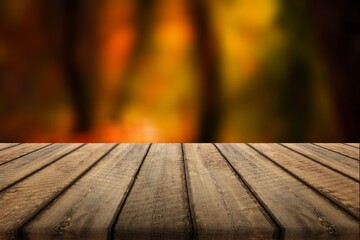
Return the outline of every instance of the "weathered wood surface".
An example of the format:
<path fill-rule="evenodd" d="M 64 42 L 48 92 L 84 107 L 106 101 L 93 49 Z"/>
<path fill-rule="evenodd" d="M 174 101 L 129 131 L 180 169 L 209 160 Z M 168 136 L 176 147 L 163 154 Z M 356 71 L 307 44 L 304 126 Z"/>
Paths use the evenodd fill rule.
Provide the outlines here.
<path fill-rule="evenodd" d="M 360 144 L 358 143 L 343 143 L 346 145 L 352 146 L 356 148 L 360 148 Z"/>
<path fill-rule="evenodd" d="M 359 182 L 355 181 L 332 170 L 333 169 L 326 168 L 320 164 L 309 159 L 278 144 L 250 144 L 256 149 L 283 168 L 287 170 L 289 174 L 293 175 L 306 184 L 312 186 L 317 189 L 317 191 L 342 208 L 347 211 L 358 219 L 359 219 Z"/>
<path fill-rule="evenodd" d="M 29 155 L 26 155 L 8 163 L 0 166 L 0 179 L 3 179 L 0 183 L 0 191 L 4 190 L 18 181 L 24 178 L 46 166 L 65 156 L 65 155 L 81 146 L 80 144 L 53 144 L 35 152 Z"/>
<path fill-rule="evenodd" d="M 0 239 L 189 239 L 359 239 L 359 161 L 351 154 L 358 149 L 355 144 L 172 144 L 12 144 L 0 143 Z"/>
<path fill-rule="evenodd" d="M 0 237 L 12 238 L 18 234 L 17 229 L 24 224 L 35 215 L 54 198 L 78 178 L 83 173 L 84 173 L 104 155 L 110 150 L 111 145 L 105 144 L 90 144 L 65 157 L 41 171 L 27 178 L 10 188 L 0 193 Z"/>
<path fill-rule="evenodd" d="M 357 160 L 359 160 L 359 152 L 360 150 L 344 144 L 339 144 L 321 143 L 317 143 L 315 144 L 326 149 L 336 152 L 345 156 L 347 156 Z"/>
<path fill-rule="evenodd" d="M 185 160 L 187 164 L 187 169 L 189 173 L 189 181 L 190 201 L 194 214 L 193 218 L 198 237 L 202 239 L 207 239 L 215 237 L 222 239 L 245 238 L 271 239 L 278 234 L 278 229 L 261 205 L 241 180 L 237 177 L 221 155 L 212 144 L 185 144 Z"/>
<path fill-rule="evenodd" d="M 240 175 L 245 179 L 267 208 L 285 231 L 283 234 L 286 239 L 329 239 L 341 236 L 346 239 L 357 239 L 357 232 L 352 230 L 358 225 L 358 221 L 342 211 L 311 189 L 303 184 L 295 178 L 288 174 L 280 168 L 276 167 L 273 163 L 250 147 L 244 144 L 217 144 L 220 150 Z"/>
<path fill-rule="evenodd" d="M 359 162 L 353 159 L 325 149 L 312 144 L 304 144 L 282 144 L 285 146 L 321 164 L 330 168 L 335 171 L 337 171 L 359 182 Z"/>
<path fill-rule="evenodd" d="M 0 150 L 1 150 L 12 147 L 20 144 L 18 143 L 0 143 Z"/>
<path fill-rule="evenodd" d="M 124 144 L 118 146 L 101 161 L 96 168 L 91 169 L 88 173 L 69 189 L 41 214 L 30 223 L 25 229 L 26 237 L 42 239 L 46 238 L 53 239 L 58 237 L 71 238 L 104 239 L 106 238 L 110 229 L 108 229 L 116 215 L 118 207 L 128 191 L 137 171 L 140 166 L 148 148 L 146 144 L 140 145 Z"/>
<path fill-rule="evenodd" d="M 14 160 L 18 158 L 26 155 L 33 152 L 38 150 L 50 144 L 43 143 L 45 144 L 29 144 L 25 143 L 27 144 L 22 144 L 9 148 L 2 150 L 0 156 L 0 165 L 2 165 L 6 163 Z"/>
<path fill-rule="evenodd" d="M 150 149 L 135 182 L 115 223 L 114 234 L 115 239 L 130 238 L 177 238 L 182 239 L 190 236 L 191 229 L 190 214 L 187 198 L 187 194 L 185 182 L 185 174 L 183 165 L 181 144 L 154 144 Z"/>

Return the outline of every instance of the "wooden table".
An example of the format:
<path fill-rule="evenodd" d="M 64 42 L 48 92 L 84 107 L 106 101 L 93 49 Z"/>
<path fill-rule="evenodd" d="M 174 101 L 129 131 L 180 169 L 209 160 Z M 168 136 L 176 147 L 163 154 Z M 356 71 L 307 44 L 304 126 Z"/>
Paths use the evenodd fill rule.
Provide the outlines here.
<path fill-rule="evenodd" d="M 135 239 L 185 239 L 195 238 L 204 239 L 275 239 L 336 239 L 359 239 L 359 144 L 170 144 L 16 144 L 2 143 L 0 147 L 0 239 L 24 238 L 35 239 L 104 239 L 108 238 Z"/>

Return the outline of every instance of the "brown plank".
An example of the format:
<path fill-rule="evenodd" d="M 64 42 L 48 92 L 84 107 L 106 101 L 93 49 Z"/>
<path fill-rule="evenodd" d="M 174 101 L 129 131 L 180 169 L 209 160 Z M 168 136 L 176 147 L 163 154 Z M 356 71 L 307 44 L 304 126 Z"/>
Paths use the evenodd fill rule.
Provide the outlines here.
<path fill-rule="evenodd" d="M 360 144 L 358 143 L 343 143 L 345 144 L 356 148 L 360 148 Z"/>
<path fill-rule="evenodd" d="M 290 175 L 260 154 L 245 144 L 216 144 L 239 174 L 244 178 L 285 230 L 284 235 L 285 239 L 333 239 L 337 238 L 346 239 L 358 239 L 359 234 L 358 221 L 322 197 L 314 191 Z"/>
<path fill-rule="evenodd" d="M 30 223 L 25 229 L 25 237 L 32 239 L 53 239 L 57 238 L 100 239 L 106 239 L 118 207 L 129 189 L 130 185 L 134 179 L 136 173 L 140 166 L 150 144 L 122 144 L 117 147 L 103 159 L 99 163 L 95 168 L 91 169 L 88 173 L 69 189 L 49 207 Z"/>
<path fill-rule="evenodd" d="M 256 149 L 276 163 L 300 179 L 305 183 L 315 188 L 320 193 L 354 216 L 355 218 L 359 219 L 359 183 L 350 179 L 309 159 L 278 144 L 250 144 Z"/>
<path fill-rule="evenodd" d="M 0 143 L 0 151 L 4 149 L 6 149 L 14 146 L 19 145 L 19 143 Z"/>
<path fill-rule="evenodd" d="M 48 143 L 24 143 L 4 150 L 0 152 L 0 165 L 4 164 L 13 160 L 14 159 L 18 158 L 25 155 L 40 149 L 50 144 Z"/>
<path fill-rule="evenodd" d="M 347 156 L 357 160 L 359 160 L 359 149 L 356 149 L 350 146 L 347 146 L 343 144 L 331 143 L 313 143 L 316 145 L 332 151 L 336 152 L 345 156 Z"/>
<path fill-rule="evenodd" d="M 336 153 L 317 146 L 312 144 L 304 143 L 306 144 L 282 144 L 285 146 L 299 153 L 325 165 L 333 169 L 340 172 L 356 181 L 359 181 L 359 162 L 353 159 Z"/>
<path fill-rule="evenodd" d="M 117 220 L 114 230 L 114 239 L 131 238 L 175 238 L 187 238 L 190 234 L 191 228 L 189 208 L 186 196 L 186 189 L 181 147 L 181 144 L 156 144 L 152 145 L 144 162 L 139 172 L 137 179 L 128 196 Z"/>
<path fill-rule="evenodd" d="M 82 144 L 53 144 L 37 151 L 19 158 L 6 164 L 0 166 L 0 192 L 14 183 L 43 167 L 55 161 L 64 155 L 77 148 Z"/>
<path fill-rule="evenodd" d="M 217 150 L 212 144 L 185 144 L 184 147 L 189 180 L 189 192 L 190 200 L 194 214 L 193 218 L 197 235 L 196 237 L 200 239 L 209 239 L 213 238 L 222 239 L 253 239 L 272 239 L 277 233 L 277 228 L 255 198 L 237 177 Z"/>
<path fill-rule="evenodd" d="M 0 194 L 0 238 L 13 238 L 16 230 L 50 202 L 68 186 L 74 182 L 100 159 L 105 154 L 115 145 L 111 144 L 88 144 L 63 158 L 39 172 L 8 189 L 4 191 Z"/>

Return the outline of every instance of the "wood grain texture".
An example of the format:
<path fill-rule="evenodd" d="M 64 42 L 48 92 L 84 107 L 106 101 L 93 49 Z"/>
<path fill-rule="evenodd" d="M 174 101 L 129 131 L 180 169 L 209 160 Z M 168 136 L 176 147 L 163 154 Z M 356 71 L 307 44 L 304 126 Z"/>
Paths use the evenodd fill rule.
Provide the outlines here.
<path fill-rule="evenodd" d="M 190 236 L 191 226 L 189 216 L 190 214 L 186 194 L 185 178 L 182 157 L 181 144 L 154 144 L 151 147 L 134 184 L 126 200 L 118 218 L 114 230 L 114 239 L 128 238 L 141 239 L 165 239 L 169 238 L 178 239 L 188 238 Z"/>
<path fill-rule="evenodd" d="M 0 166 L 0 191 L 2 191 L 9 186 L 41 168 L 46 165 L 51 163 L 55 161 L 64 155 L 77 148 L 82 144 L 53 144 L 37 151 L 19 158 L 6 164 Z"/>
<path fill-rule="evenodd" d="M 0 153 L 0 165 L 2 165 L 15 159 L 35 151 L 49 145 L 49 143 L 38 144 L 36 143 L 25 143 L 6 149 L 2 150 Z"/>
<path fill-rule="evenodd" d="M 56 197 L 65 188 L 74 181 L 90 167 L 92 166 L 114 146 L 113 144 L 88 144 L 69 155 L 65 157 L 41 171 L 8 189 L 4 191 L 0 194 L 0 239 L 13 239 L 19 227 Z"/>
<path fill-rule="evenodd" d="M 359 176 L 354 173 L 359 170 L 359 161 L 332 150 L 312 144 L 156 144 L 52 144 L 48 145 L 36 144 L 0 145 L 0 156 L 7 161 L 0 165 L 0 239 L 181 239 L 358 239 L 359 229 Z M 331 146 L 341 145 L 358 151 L 356 147 L 340 143 Z"/>
<path fill-rule="evenodd" d="M 19 145 L 19 143 L 0 143 L 0 151 L 14 146 Z"/>
<path fill-rule="evenodd" d="M 307 158 L 280 145 L 276 144 L 251 144 L 254 148 L 258 150 L 282 167 L 287 169 L 289 173 L 291 173 L 299 178 L 305 183 L 312 186 L 325 196 L 326 196 L 345 210 L 349 211 L 353 216 L 359 219 L 359 183 L 335 172 L 317 163 L 312 161 Z"/>
<path fill-rule="evenodd" d="M 233 239 L 238 238 L 253 239 L 272 239 L 275 234 L 276 228 L 262 208 L 246 187 L 239 180 L 220 154 L 212 144 L 185 144 L 184 147 L 189 179 L 189 183 L 190 201 L 193 209 L 195 229 L 197 232 L 197 238 L 202 239 L 210 239 L 214 238 L 221 239 Z"/>
<path fill-rule="evenodd" d="M 360 150 L 352 147 L 350 146 L 346 146 L 345 144 L 329 143 L 313 143 L 316 145 L 325 148 L 343 155 L 346 156 L 350 157 L 354 159 L 359 160 L 359 152 Z"/>
<path fill-rule="evenodd" d="M 106 239 L 110 230 L 112 222 L 116 214 L 118 206 L 124 198 L 147 151 L 149 144 L 122 144 L 118 146 L 103 159 L 100 162 L 96 167 L 92 169 L 41 214 L 30 223 L 25 229 L 25 237 L 32 239 L 53 239 L 57 238 L 80 239 Z"/>
<path fill-rule="evenodd" d="M 360 148 L 360 144 L 358 143 L 343 143 L 345 144 L 356 148 Z"/>
<path fill-rule="evenodd" d="M 306 144 L 282 144 L 285 146 L 316 161 L 321 163 L 335 170 L 340 172 L 349 177 L 359 182 L 359 162 L 353 159 L 336 153 L 317 146 L 312 144 L 304 143 Z"/>
<path fill-rule="evenodd" d="M 251 148 L 244 144 L 217 144 L 217 146 L 223 153 L 236 170 L 248 183 L 274 216 L 278 220 L 285 231 L 284 234 L 285 239 L 358 239 L 359 230 L 357 221 L 348 214 L 342 211 L 324 198 L 316 192 L 309 188 Z"/>

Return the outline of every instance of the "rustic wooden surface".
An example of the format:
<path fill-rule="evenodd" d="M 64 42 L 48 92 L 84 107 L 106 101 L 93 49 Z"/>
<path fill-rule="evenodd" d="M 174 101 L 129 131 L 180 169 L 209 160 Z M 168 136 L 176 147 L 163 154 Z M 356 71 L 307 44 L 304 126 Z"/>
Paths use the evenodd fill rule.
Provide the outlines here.
<path fill-rule="evenodd" d="M 350 146 L 355 146 L 357 145 L 353 145 L 349 146 L 344 144 L 332 144 L 316 143 L 316 145 L 317 145 L 324 148 L 325 149 L 330 150 L 336 153 L 338 153 L 342 155 L 350 157 L 356 160 L 359 160 L 359 153 L 358 148 L 353 148 Z"/>
<path fill-rule="evenodd" d="M 0 239 L 277 239 L 359 239 L 359 143 L 322 144 L 132 144 L 21 144 L 0 143 Z"/>

